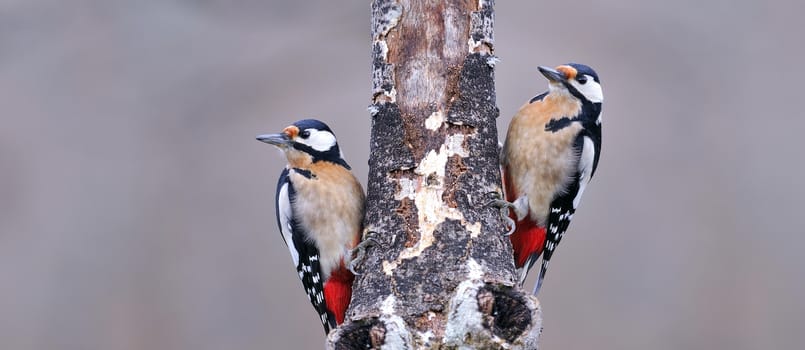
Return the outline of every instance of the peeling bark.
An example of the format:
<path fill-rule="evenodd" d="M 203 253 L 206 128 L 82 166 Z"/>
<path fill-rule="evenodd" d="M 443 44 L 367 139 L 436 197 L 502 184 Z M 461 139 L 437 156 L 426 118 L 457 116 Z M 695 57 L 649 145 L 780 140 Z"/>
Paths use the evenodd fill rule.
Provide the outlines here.
<path fill-rule="evenodd" d="M 329 349 L 536 349 L 541 327 L 539 303 L 533 296 L 517 287 L 510 242 L 504 235 L 506 229 L 496 209 L 486 206 L 491 193 L 501 193 L 496 120 L 499 113 L 495 103 L 493 40 L 493 0 L 459 0 L 437 1 L 411 0 L 375 0 L 372 4 L 372 128 L 365 224 L 366 235 L 378 242 L 369 249 L 353 288 L 353 296 L 346 322 L 329 335 Z"/>

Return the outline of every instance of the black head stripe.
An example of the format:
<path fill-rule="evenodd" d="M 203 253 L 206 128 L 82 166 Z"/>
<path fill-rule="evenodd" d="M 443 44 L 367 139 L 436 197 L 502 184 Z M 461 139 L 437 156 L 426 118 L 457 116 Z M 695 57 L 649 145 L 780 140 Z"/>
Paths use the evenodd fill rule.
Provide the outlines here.
<path fill-rule="evenodd" d="M 327 124 L 315 119 L 302 119 L 292 124 L 300 129 L 298 130 L 312 129 L 324 131 L 327 131 L 334 135 L 334 134 Z"/>
<path fill-rule="evenodd" d="M 562 82 L 562 83 L 571 94 L 579 100 L 583 102 L 587 102 L 587 98 L 573 86 L 569 82 L 565 81 L 566 82 Z"/>
<path fill-rule="evenodd" d="M 341 157 L 341 153 L 337 143 L 328 150 L 323 152 L 317 150 L 307 145 L 300 143 L 295 142 L 293 145 L 294 148 L 300 151 L 304 152 L 308 154 L 313 158 L 313 162 L 322 161 L 326 161 L 341 165 L 342 166 L 351 171 L 351 168 L 345 160 Z"/>
<path fill-rule="evenodd" d="M 590 67 L 586 65 L 575 63 L 568 63 L 567 65 L 572 67 L 577 70 L 577 75 L 588 75 L 593 78 L 593 80 L 599 83 L 600 85 L 600 81 L 597 73 Z"/>

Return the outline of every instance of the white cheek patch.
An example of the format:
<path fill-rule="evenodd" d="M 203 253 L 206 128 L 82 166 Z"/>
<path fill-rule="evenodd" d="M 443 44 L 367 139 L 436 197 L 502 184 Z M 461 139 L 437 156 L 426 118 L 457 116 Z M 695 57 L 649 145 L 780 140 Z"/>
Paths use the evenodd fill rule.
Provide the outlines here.
<path fill-rule="evenodd" d="M 575 80 L 571 80 L 571 84 L 589 101 L 595 103 L 599 103 L 603 102 L 603 95 L 601 85 L 597 82 L 590 75 L 585 75 L 587 78 L 587 83 L 582 85 Z"/>
<path fill-rule="evenodd" d="M 298 138 L 297 142 L 303 143 L 320 152 L 325 152 L 327 151 L 336 144 L 336 140 L 335 136 L 331 133 L 327 131 L 318 130 L 314 129 L 305 129 L 309 132 L 310 136 L 306 139 Z"/>

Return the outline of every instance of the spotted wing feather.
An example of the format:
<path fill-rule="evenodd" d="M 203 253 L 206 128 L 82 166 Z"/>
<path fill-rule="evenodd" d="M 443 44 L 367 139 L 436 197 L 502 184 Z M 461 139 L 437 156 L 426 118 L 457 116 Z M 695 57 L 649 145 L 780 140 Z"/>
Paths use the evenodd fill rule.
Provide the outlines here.
<path fill-rule="evenodd" d="M 547 221 L 545 246 L 543 252 L 541 269 L 534 291 L 535 295 L 540 289 L 549 263 L 555 250 L 568 228 L 586 186 L 589 182 L 597 166 L 600 150 L 600 123 L 588 123 L 585 117 L 582 121 L 585 127 L 575 140 L 573 146 L 573 150 L 578 155 L 577 160 L 576 171 L 566 189 L 551 202 Z"/>
<path fill-rule="evenodd" d="M 319 260 L 319 252 L 316 246 L 306 239 L 307 234 L 294 215 L 293 206 L 293 199 L 296 195 L 293 184 L 290 180 L 289 170 L 285 169 L 282 173 L 278 182 L 276 201 L 276 207 L 277 219 L 282 237 L 289 249 L 292 258 L 305 292 L 320 318 L 326 334 L 332 329 L 336 327 L 336 321 L 334 315 L 328 311 L 323 293 L 323 276 Z"/>

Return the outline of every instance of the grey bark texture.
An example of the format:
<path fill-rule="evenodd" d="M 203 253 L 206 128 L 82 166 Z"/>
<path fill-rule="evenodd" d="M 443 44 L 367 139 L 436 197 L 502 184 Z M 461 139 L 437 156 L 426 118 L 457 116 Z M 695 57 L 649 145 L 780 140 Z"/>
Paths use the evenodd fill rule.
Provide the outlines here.
<path fill-rule="evenodd" d="M 486 205 L 492 198 L 489 193 L 502 193 L 499 168 L 496 120 L 499 113 L 495 101 L 493 39 L 494 0 L 458 0 L 438 1 L 416 0 L 375 0 L 372 4 L 372 70 L 373 74 L 372 129 L 364 236 L 375 240 L 376 244 L 369 247 L 353 287 L 352 301 L 345 322 L 328 337 L 328 349 L 537 349 L 541 326 L 539 300 L 517 287 L 510 243 L 498 210 Z"/>

